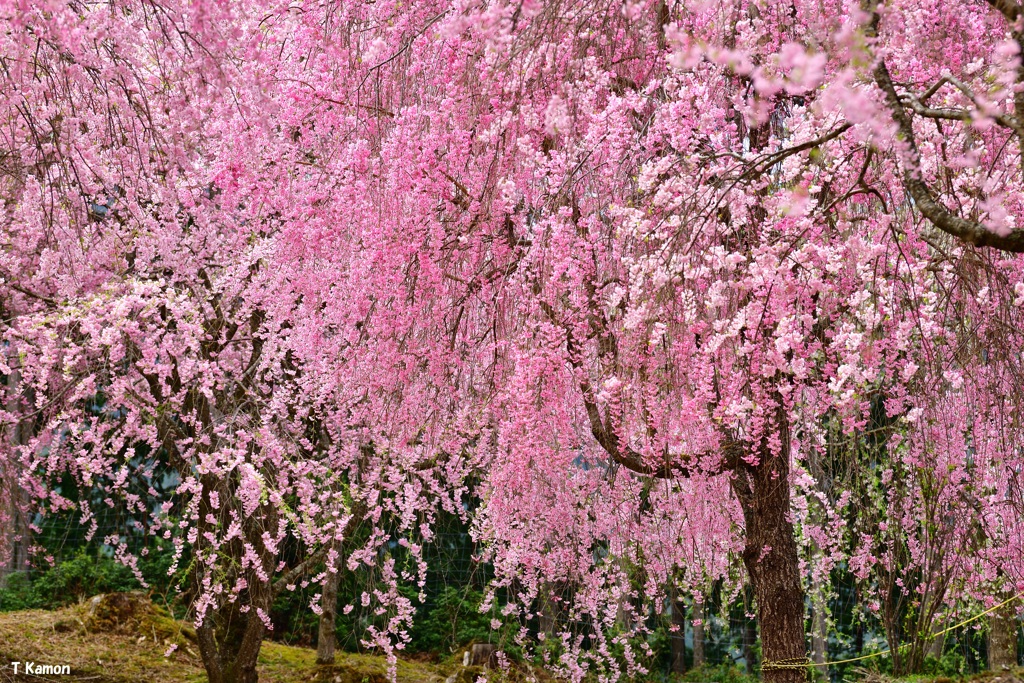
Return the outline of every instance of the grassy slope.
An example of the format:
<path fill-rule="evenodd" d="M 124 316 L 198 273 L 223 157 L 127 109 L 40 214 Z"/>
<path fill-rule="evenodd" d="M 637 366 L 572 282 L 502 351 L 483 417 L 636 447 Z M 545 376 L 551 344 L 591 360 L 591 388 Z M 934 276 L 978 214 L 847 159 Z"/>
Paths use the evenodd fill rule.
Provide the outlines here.
<path fill-rule="evenodd" d="M 47 681 L 50 677 L 13 677 L 11 661 L 33 661 L 39 664 L 70 665 L 72 676 L 51 677 L 60 681 L 89 681 L 93 683 L 203 683 L 207 681 L 190 628 L 165 617 L 149 615 L 129 632 L 124 629 L 94 632 L 83 628 L 87 619 L 84 607 L 74 607 L 52 612 L 37 610 L 0 614 L 0 682 L 19 680 Z M 326 683 L 383 683 L 386 679 L 386 661 L 381 657 L 339 653 L 335 666 L 329 669 L 316 667 L 314 650 L 265 641 L 260 654 L 260 679 L 267 682 L 284 683 L 319 681 Z M 432 665 L 399 661 L 398 680 L 413 683 L 442 683 L 447 673 Z M 168 658 L 163 655 L 171 644 L 179 646 Z"/>

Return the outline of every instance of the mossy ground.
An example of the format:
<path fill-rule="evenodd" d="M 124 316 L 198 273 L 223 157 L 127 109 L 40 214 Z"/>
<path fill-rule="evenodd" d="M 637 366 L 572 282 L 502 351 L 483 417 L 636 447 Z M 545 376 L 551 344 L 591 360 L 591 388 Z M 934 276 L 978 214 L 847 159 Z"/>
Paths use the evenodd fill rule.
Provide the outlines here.
<path fill-rule="evenodd" d="M 36 610 L 0 613 L 0 683 L 54 680 L 63 682 L 118 683 L 203 683 L 207 681 L 191 627 L 174 620 L 158 607 L 129 613 L 93 608 L 88 603 L 55 611 Z M 339 653 L 334 667 L 317 667 L 314 650 L 266 641 L 260 651 L 260 681 L 270 683 L 384 683 L 388 666 L 384 657 Z M 413 683 L 442 683 L 450 674 L 431 664 L 398 661 L 398 681 Z M 70 666 L 71 676 L 13 676 L 13 661 Z M 178 645 L 170 656 L 164 656 L 171 644 Z"/>
<path fill-rule="evenodd" d="M 147 635 L 141 627 L 134 636 L 123 631 L 91 632 L 85 628 L 85 606 L 68 608 L 52 612 L 36 610 L 0 614 L 0 681 L 44 680 L 48 677 L 14 677 L 11 661 L 70 666 L 71 676 L 49 677 L 63 681 L 87 680 L 99 683 L 136 683 L 140 681 L 152 681 L 156 683 L 204 682 L 205 676 L 194 644 L 185 635 L 178 636 L 166 629 L 157 630 L 155 623 Z M 163 655 L 172 642 L 178 644 L 178 649 L 169 658 Z"/>
<path fill-rule="evenodd" d="M 1012 671 L 998 672 L 989 671 L 961 676 L 935 675 L 913 675 L 902 677 L 894 677 L 887 675 L 858 669 L 850 680 L 859 683 L 1024 683 L 1024 668 L 1018 668 Z"/>
<path fill-rule="evenodd" d="M 53 681 L 103 683 L 206 683 L 207 679 L 196 647 L 194 630 L 148 602 L 124 604 L 117 601 L 84 604 L 54 611 L 35 610 L 0 613 L 0 683 Z M 317 667 L 314 650 L 265 641 L 260 654 L 260 681 L 266 683 L 386 683 L 388 665 L 383 657 L 339 652 L 333 667 Z M 434 663 L 398 660 L 399 683 L 472 683 L 485 671 L 478 667 L 459 667 L 454 661 L 442 666 Z M 1001 673 L 989 672 L 963 678 L 927 676 L 896 679 L 860 670 L 849 681 L 865 683 L 1024 683 L 1024 669 Z M 12 661 L 71 666 L 71 676 L 13 676 Z M 510 680 L 551 680 L 537 672 L 516 671 Z M 699 672 L 692 672 L 681 680 L 698 680 Z M 172 644 L 177 646 L 169 656 L 164 655 Z M 506 678 L 492 672 L 488 678 Z"/>

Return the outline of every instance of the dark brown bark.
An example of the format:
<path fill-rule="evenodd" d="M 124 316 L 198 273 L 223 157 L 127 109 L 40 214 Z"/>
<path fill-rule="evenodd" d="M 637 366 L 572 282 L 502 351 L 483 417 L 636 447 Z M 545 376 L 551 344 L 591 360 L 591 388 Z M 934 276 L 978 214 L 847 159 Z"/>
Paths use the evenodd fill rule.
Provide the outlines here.
<path fill-rule="evenodd" d="M 742 444 L 723 434 L 721 471 L 732 471 L 731 485 L 740 502 L 746 529 L 744 560 L 757 604 L 762 643 L 762 671 L 764 683 L 803 683 L 808 674 L 804 626 L 804 594 L 799 571 L 799 560 L 792 521 L 789 476 L 790 441 L 788 417 L 781 408 L 775 420 L 781 449 L 773 455 L 765 438 L 757 449 L 758 463 L 750 464 L 741 457 Z M 639 474 L 669 478 L 689 475 L 689 462 L 668 462 L 657 469 L 646 466 L 631 453 L 624 454 L 607 418 L 603 421 L 596 405 L 590 398 L 591 387 L 585 382 L 581 388 L 595 438 L 616 462 Z M 704 663 L 704 604 L 694 602 L 694 669 Z"/>
<path fill-rule="evenodd" d="M 337 597 L 340 575 L 340 568 L 335 566 L 336 572 L 328 572 L 325 578 L 321 603 L 322 609 L 319 621 L 317 651 L 316 663 L 322 665 L 332 665 L 335 659 L 336 639 L 336 619 Z"/>
<path fill-rule="evenodd" d="M 766 446 L 759 449 L 759 460 L 755 466 L 745 462 L 733 473 L 732 486 L 740 502 L 745 521 L 746 537 L 743 559 L 754 589 L 761 629 L 763 663 L 761 667 L 765 683 L 803 683 L 807 677 L 804 625 L 804 595 L 798 565 L 798 556 L 791 516 L 789 474 L 790 440 L 788 422 L 784 415 L 780 415 L 777 424 L 781 446 L 779 454 L 773 455 Z"/>
<path fill-rule="evenodd" d="M 209 678 L 209 683 L 258 683 L 256 667 L 262 641 L 266 633 L 265 625 L 257 613 L 258 608 L 268 615 L 274 598 L 292 583 L 296 583 L 324 560 L 331 546 L 323 546 L 282 574 L 271 585 L 263 581 L 252 570 L 244 576 L 249 587 L 241 592 L 236 603 L 224 604 L 210 610 L 203 625 L 197 631 L 200 653 Z M 361 502 L 353 506 L 352 515 L 344 530 L 344 537 L 349 536 L 360 522 L 366 507 Z M 334 592 L 333 599 L 325 595 L 325 609 L 336 610 L 338 574 L 329 575 L 328 583 L 333 579 L 333 588 L 324 587 Z M 278 522 L 273 508 L 263 506 L 261 521 L 273 527 Z M 275 555 L 267 550 L 262 558 L 264 572 L 269 573 L 274 569 Z M 245 614 L 239 610 L 244 603 L 251 606 Z M 247 531 L 258 531 L 258 526 L 246 527 Z M 258 540 L 253 540 L 253 546 L 263 547 Z M 208 510 L 204 509 L 201 514 L 204 518 Z"/>
<path fill-rule="evenodd" d="M 258 683 L 257 662 L 266 627 L 259 613 L 269 614 L 275 591 L 274 586 L 262 580 L 254 567 L 240 572 L 247 585 L 238 595 L 234 602 L 222 601 L 211 606 L 197 632 L 200 653 L 210 683 Z M 259 535 L 261 528 L 276 528 L 278 521 L 277 511 L 267 503 L 259 507 L 259 515 L 249 518 L 243 526 L 243 532 L 253 547 L 259 549 L 263 573 L 273 572 L 274 556 L 265 546 Z M 225 506 L 214 512 L 205 496 L 200 505 L 200 533 L 206 531 L 215 513 L 224 514 Z M 238 559 L 243 553 L 242 539 L 236 538 L 222 548 Z M 194 595 L 203 593 L 203 573 L 196 568 L 192 578 Z M 203 487 L 213 491 L 217 482 L 203 479 Z M 228 581 L 232 583 L 235 577 L 231 576 Z"/>
<path fill-rule="evenodd" d="M 223 609 L 218 613 L 208 615 L 202 626 L 196 630 L 200 652 L 210 683 L 258 683 L 257 662 L 265 630 L 264 624 L 255 612 L 255 606 L 243 615 L 238 609 Z M 263 600 L 262 609 L 269 611 L 269 600 Z"/>

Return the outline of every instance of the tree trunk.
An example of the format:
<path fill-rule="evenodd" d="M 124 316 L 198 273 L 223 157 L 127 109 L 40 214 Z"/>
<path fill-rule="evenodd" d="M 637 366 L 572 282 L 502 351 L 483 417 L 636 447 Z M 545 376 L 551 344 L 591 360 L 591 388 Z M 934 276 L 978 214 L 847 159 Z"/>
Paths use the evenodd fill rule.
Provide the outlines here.
<path fill-rule="evenodd" d="M 747 672 L 753 675 L 758 663 L 755 648 L 757 641 L 757 625 L 755 620 L 747 618 L 744 628 L 743 637 L 743 654 Z M 752 608 L 753 598 L 753 591 L 749 583 L 744 586 L 744 602 L 745 612 L 749 613 Z"/>
<path fill-rule="evenodd" d="M 989 661 L 989 669 L 993 671 L 1002 671 L 1014 668 L 1017 664 L 1017 634 L 1018 626 L 1016 616 L 1016 602 L 1011 602 L 992 613 L 989 618 L 989 637 L 988 641 Z"/>
<path fill-rule="evenodd" d="M 705 622 L 706 610 L 702 595 L 699 602 L 695 600 L 693 607 L 693 648 L 694 652 L 693 659 L 693 667 L 696 669 L 706 664 L 705 648 L 706 633 Z"/>
<path fill-rule="evenodd" d="M 814 596 L 811 631 L 811 660 L 816 664 L 823 665 L 827 658 L 827 626 L 825 616 L 825 597 L 822 593 L 820 585 L 817 580 L 813 580 L 812 591 Z M 819 680 L 825 680 L 827 673 L 825 666 L 818 666 L 814 668 L 814 677 Z"/>
<path fill-rule="evenodd" d="M 28 549 L 32 539 L 28 516 L 22 511 L 26 509 L 27 496 L 16 479 L 3 483 L 11 488 L 5 492 L 9 499 L 9 508 L 10 526 L 6 532 L 7 538 L 0 545 L 1 550 L 6 543 L 6 549 L 9 553 L 8 557 L 0 557 L 0 568 L 6 563 L 6 572 L 0 572 L 0 587 L 2 587 L 9 573 L 18 572 L 26 572 L 29 566 Z"/>
<path fill-rule="evenodd" d="M 319 621 L 316 663 L 320 665 L 332 665 L 335 660 L 336 638 L 336 620 L 337 596 L 340 577 L 340 568 L 334 567 L 337 571 L 331 572 L 329 566 L 323 586 L 323 594 L 321 602 L 322 610 Z"/>
<path fill-rule="evenodd" d="M 0 467 L 0 495 L 6 498 L 9 527 L 2 532 L 6 537 L 0 543 L 0 586 L 4 585 L 8 572 L 24 572 L 28 566 L 28 548 L 32 540 L 29 525 L 30 518 L 23 512 L 27 507 L 27 495 L 21 486 L 16 473 L 16 465 L 9 470 Z M 20 372 L 16 368 L 11 370 L 6 379 L 7 391 L 6 409 L 13 415 L 20 417 L 23 413 L 23 402 L 32 398 L 34 394 L 29 387 L 24 398 L 20 393 Z M 20 419 L 9 426 L 9 442 L 11 449 L 15 451 L 28 443 L 32 436 L 32 419 Z M 8 557 L 1 556 L 4 550 L 10 553 Z M 16 456 L 12 461 L 17 462 Z"/>
<path fill-rule="evenodd" d="M 632 626 L 633 616 L 632 606 L 629 594 L 629 589 L 628 585 L 623 585 L 618 599 L 615 623 L 617 627 L 623 630 L 629 630 Z M 616 560 L 623 569 L 622 576 L 628 576 L 629 569 L 625 567 L 627 561 L 623 558 Z"/>
<path fill-rule="evenodd" d="M 944 620 L 940 615 L 936 615 L 931 626 L 932 639 L 927 648 L 926 657 L 932 657 L 937 661 L 942 658 L 945 641 L 945 634 L 941 635 L 935 635 L 944 629 Z"/>
<path fill-rule="evenodd" d="M 257 663 L 262 641 L 265 635 L 265 626 L 255 611 L 255 603 L 244 615 L 235 605 L 222 605 L 221 610 L 211 609 L 204 622 L 196 631 L 200 652 L 210 683 L 258 683 Z M 260 600 L 265 611 L 269 611 L 269 600 Z"/>
<path fill-rule="evenodd" d="M 559 613 L 558 603 L 552 599 L 552 594 L 557 588 L 553 583 L 545 583 L 540 590 L 540 608 L 538 612 L 539 631 L 544 634 L 545 638 L 552 638 L 556 637 Z"/>
<path fill-rule="evenodd" d="M 765 683 L 804 683 L 807 674 L 804 623 L 804 596 L 798 564 L 798 554 L 791 517 L 789 474 L 790 443 L 788 421 L 783 414 L 778 419 L 780 455 L 773 457 L 766 445 L 759 449 L 759 461 L 755 466 L 742 461 L 732 479 L 732 487 L 738 498 L 744 515 L 746 536 L 743 559 L 755 592 L 762 643 L 762 672 Z"/>
<path fill-rule="evenodd" d="M 815 664 L 822 665 L 826 662 L 827 656 L 827 638 L 826 623 L 823 610 L 820 605 L 816 605 L 813 610 L 811 641 L 811 659 Z M 815 679 L 824 680 L 827 672 L 825 666 L 818 666 L 814 668 Z"/>
<path fill-rule="evenodd" d="M 677 630 L 670 632 L 671 664 L 671 674 L 681 674 L 686 672 L 685 657 L 685 611 L 684 604 L 679 598 L 677 589 L 674 585 L 670 588 L 669 595 L 672 625 Z"/>
<path fill-rule="evenodd" d="M 863 618 L 857 618 L 854 629 L 854 655 L 861 656 L 864 651 L 864 641 L 865 631 Z M 857 582 L 854 587 L 853 605 L 859 605 L 861 600 L 860 582 Z"/>

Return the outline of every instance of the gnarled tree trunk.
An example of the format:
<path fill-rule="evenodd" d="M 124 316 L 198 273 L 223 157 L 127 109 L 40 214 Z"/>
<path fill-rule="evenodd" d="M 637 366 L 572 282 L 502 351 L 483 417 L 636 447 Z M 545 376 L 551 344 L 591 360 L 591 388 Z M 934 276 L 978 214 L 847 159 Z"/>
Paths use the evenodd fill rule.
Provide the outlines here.
<path fill-rule="evenodd" d="M 778 422 L 780 447 L 778 455 L 773 455 L 765 443 L 759 450 L 757 464 L 752 465 L 744 461 L 738 466 L 732 479 L 732 487 L 740 502 L 745 521 L 746 535 L 743 559 L 755 592 L 762 642 L 762 672 L 765 683 L 804 683 L 807 675 L 804 624 L 804 595 L 798 564 L 798 555 L 791 515 L 789 475 L 790 440 L 788 422 L 783 415 Z"/>
<path fill-rule="evenodd" d="M 305 576 L 328 557 L 331 545 L 314 552 L 279 576 L 272 583 L 261 580 L 255 570 L 248 570 L 244 575 L 247 585 L 234 603 L 222 603 L 219 608 L 211 609 L 202 625 L 197 630 L 200 652 L 210 683 L 258 683 L 256 667 L 262 641 L 266 633 L 266 626 L 258 611 L 262 610 L 264 616 L 269 615 L 275 597 Z M 342 564 L 338 562 L 339 573 L 329 573 L 325 587 L 324 610 L 334 613 L 336 609 L 338 583 Z M 358 501 L 353 507 L 342 537 L 350 536 L 363 517 L 365 505 Z M 270 574 L 273 568 L 274 557 L 268 553 L 262 558 L 264 574 Z M 277 521 L 269 511 L 264 511 L 263 520 Z M 243 605 L 250 606 L 246 612 L 241 611 Z M 329 615 L 328 620 L 333 625 L 334 617 Z M 334 548 L 338 548 L 341 542 L 335 541 Z M 332 660 L 334 641 L 331 637 Z M 204 516 L 209 509 L 202 508 Z M 318 647 L 318 661 L 321 654 Z"/>
<path fill-rule="evenodd" d="M 233 609 L 223 609 L 216 613 L 211 612 L 197 631 L 200 652 L 210 683 L 258 683 L 257 665 L 260 649 L 265 633 L 265 626 L 255 611 L 255 605 L 245 614 L 232 605 Z M 262 609 L 269 613 L 269 600 L 254 601 L 254 605 L 263 602 Z"/>
<path fill-rule="evenodd" d="M 722 431 L 722 471 L 731 471 L 730 484 L 740 503 L 745 523 L 745 544 L 743 556 L 757 604 L 762 643 L 762 672 L 765 683 L 803 683 L 808 672 L 804 625 L 804 594 L 799 569 L 798 554 L 791 514 L 790 468 L 791 444 L 789 419 L 782 394 L 776 391 L 773 400 L 777 406 L 773 421 L 775 434 L 764 434 L 756 444 L 746 445 Z M 641 475 L 659 478 L 689 477 L 689 463 L 671 462 L 652 464 L 640 453 L 623 444 L 614 427 L 621 424 L 621 415 L 602 414 L 590 381 L 580 381 L 580 389 L 593 436 L 615 463 Z M 582 368 L 576 336 L 559 319 L 552 306 L 542 302 L 541 308 L 552 322 L 562 327 L 567 333 L 566 344 L 574 370 Z M 697 611 L 704 606 L 694 602 L 694 668 L 701 663 L 703 654 L 703 615 Z M 609 327 L 598 306 L 594 306 L 596 323 L 594 334 L 607 334 Z M 606 335 L 601 352 L 613 358 L 617 352 L 614 335 Z"/>

